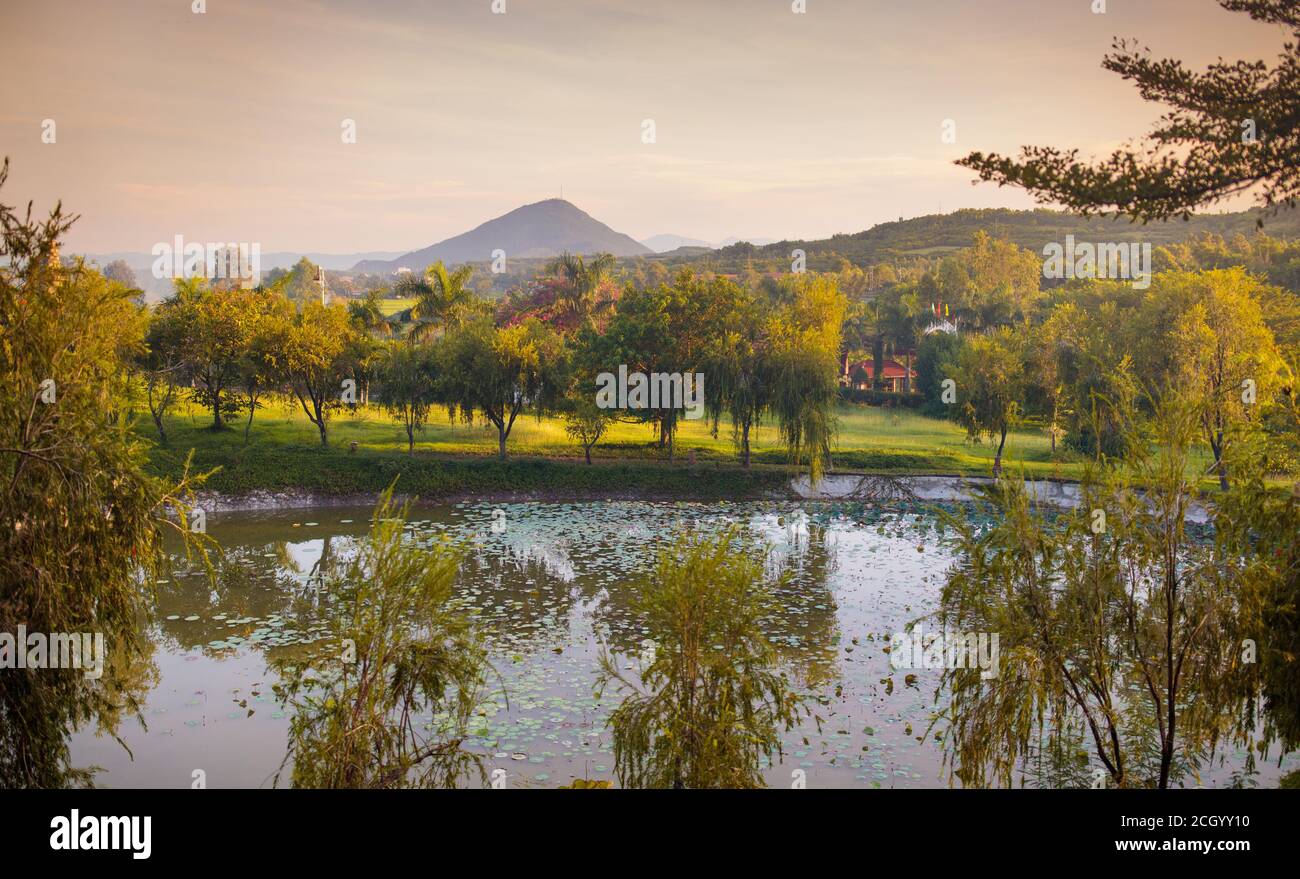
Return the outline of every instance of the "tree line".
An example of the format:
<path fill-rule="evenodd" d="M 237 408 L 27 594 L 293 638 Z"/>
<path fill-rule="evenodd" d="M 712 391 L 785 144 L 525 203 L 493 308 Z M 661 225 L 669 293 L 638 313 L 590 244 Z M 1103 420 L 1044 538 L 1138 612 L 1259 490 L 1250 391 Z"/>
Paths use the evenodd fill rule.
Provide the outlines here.
<path fill-rule="evenodd" d="M 649 423 L 671 461 L 682 412 L 679 399 L 636 411 L 597 408 L 596 376 L 626 366 L 631 373 L 704 373 L 706 407 L 715 432 L 723 420 L 731 422 L 741 462 L 749 466 L 751 431 L 767 418 L 776 424 L 794 462 L 819 473 L 829 459 L 845 301 L 833 276 L 793 276 L 756 290 L 724 277 L 704 277 L 684 270 L 670 281 L 646 288 L 617 283 L 611 257 L 565 256 L 552 262 L 543 278 L 499 302 L 479 298 L 471 288 L 472 268 L 449 269 L 440 262 L 396 286 L 411 305 L 388 316 L 378 295 L 327 306 L 312 298 L 292 299 L 274 285 L 249 289 L 192 279 L 177 280 L 175 294 L 147 313 L 146 347 L 136 358 L 144 399 L 161 442 L 167 442 L 166 414 L 183 393 L 210 412 L 212 429 L 221 430 L 240 418 L 246 438 L 266 394 L 281 394 L 295 400 L 327 446 L 330 418 L 345 406 L 378 403 L 403 427 L 410 452 L 420 431 L 439 408 L 465 421 L 490 424 L 497 432 L 499 457 L 505 458 L 511 431 L 519 416 L 559 415 L 590 463 L 592 449 L 616 419 Z"/>

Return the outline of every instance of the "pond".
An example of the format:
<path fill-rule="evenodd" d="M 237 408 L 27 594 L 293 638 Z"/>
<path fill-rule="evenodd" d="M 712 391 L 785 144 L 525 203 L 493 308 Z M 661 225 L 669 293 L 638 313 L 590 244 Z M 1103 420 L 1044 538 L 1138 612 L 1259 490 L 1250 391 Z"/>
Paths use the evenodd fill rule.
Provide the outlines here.
<path fill-rule="evenodd" d="M 487 771 L 502 769 L 509 787 L 558 787 L 579 778 L 616 781 L 608 718 L 620 696 L 610 688 L 599 701 L 592 693 L 602 644 L 634 670 L 647 633 L 632 608 L 636 589 L 657 553 L 682 526 L 713 531 L 737 524 L 772 546 L 774 562 L 793 572 L 764 627 L 786 670 L 816 715 L 784 735 L 785 759 L 764 772 L 770 786 L 788 787 L 801 776 L 809 787 L 931 787 L 947 785 L 939 744 L 926 736 L 939 670 L 893 669 L 883 647 L 910 622 L 934 610 L 951 553 L 939 540 L 934 512 L 918 507 L 847 502 L 660 503 L 613 501 L 574 503 L 468 503 L 413 508 L 408 528 L 411 540 L 462 539 L 473 541 L 457 587 L 487 635 L 496 689 L 474 722 L 469 746 L 484 755 Z M 85 729 L 72 737 L 74 764 L 101 766 L 98 784 L 110 787 L 188 787 L 199 769 L 210 787 L 270 787 L 285 755 L 289 718 L 274 697 L 268 659 L 325 638 L 323 575 L 348 557 L 369 526 L 370 508 L 330 508 L 210 515 L 207 528 L 233 562 L 216 586 L 197 570 L 159 584 L 155 620 L 146 631 L 153 655 L 133 675 L 148 693 L 143 712 L 147 728 L 128 718 L 118 730 L 130 753 L 110 737 Z M 1224 783 L 1227 772 L 1207 775 L 1207 783 Z M 1277 778 L 1276 766 L 1267 765 L 1260 778 Z"/>

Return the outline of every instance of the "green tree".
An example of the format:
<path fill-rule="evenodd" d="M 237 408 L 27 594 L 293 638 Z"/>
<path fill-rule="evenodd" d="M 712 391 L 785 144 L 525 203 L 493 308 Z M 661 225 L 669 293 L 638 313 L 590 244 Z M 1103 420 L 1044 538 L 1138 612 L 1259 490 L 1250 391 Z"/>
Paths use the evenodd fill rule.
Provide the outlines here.
<path fill-rule="evenodd" d="M 867 301 L 859 299 L 848 301 L 842 332 L 842 344 L 840 358 L 840 374 L 846 377 L 849 373 L 849 363 L 851 358 L 869 349 L 872 343 L 874 332 L 874 312 L 872 307 Z"/>
<path fill-rule="evenodd" d="M 472 312 L 475 295 L 469 284 L 473 269 L 468 263 L 450 272 L 441 260 L 426 268 L 423 277 L 407 275 L 396 285 L 395 291 L 399 296 L 413 297 L 415 302 L 401 317 L 412 322 L 409 337 L 412 342 L 424 342 L 455 327 Z"/>
<path fill-rule="evenodd" d="M 192 394 L 196 402 L 211 410 L 213 418 L 212 429 L 219 432 L 241 410 L 241 401 L 235 392 L 239 385 L 242 361 L 248 351 L 266 294 L 234 287 L 211 288 L 201 279 L 177 281 L 175 299 L 183 329 L 183 347 L 188 376 L 193 384 Z"/>
<path fill-rule="evenodd" d="M 185 358 L 185 324 L 183 312 L 176 299 L 164 301 L 149 317 L 143 349 L 135 361 L 144 378 L 147 404 L 162 446 L 168 443 L 165 427 L 166 414 L 175 399 L 178 386 L 184 379 L 187 362 Z"/>
<path fill-rule="evenodd" d="M 284 664 L 277 693 L 282 703 L 293 708 L 285 765 L 291 762 L 293 787 L 334 789 L 451 788 L 475 772 L 485 781 L 480 755 L 463 748 L 469 724 L 481 702 L 489 669 L 484 643 L 469 621 L 469 611 L 456 601 L 454 586 L 461 558 L 460 550 L 439 542 L 426 549 L 403 539 L 410 504 L 396 506 L 390 485 L 376 505 L 369 533 L 343 575 L 329 585 L 339 613 L 329 621 L 341 652 L 318 655 L 304 662 Z M 426 718 L 436 718 L 430 731 Z"/>
<path fill-rule="evenodd" d="M 64 268 L 57 259 L 59 241 L 73 221 L 57 206 L 43 222 L 0 205 L 0 399 L 0 630 L 10 641 L 0 652 L 26 651 L 29 645 L 12 642 L 19 625 L 34 633 L 101 633 L 110 654 L 98 679 L 78 668 L 6 669 L 0 672 L 0 787 L 59 787 L 91 783 L 92 771 L 72 766 L 67 737 L 75 729 L 94 724 L 112 736 L 124 714 L 142 722 L 138 671 L 148 658 L 139 622 L 148 618 L 150 589 L 166 567 L 160 535 L 178 519 L 177 530 L 188 539 L 186 517 L 193 502 L 189 479 L 170 485 L 146 473 L 147 450 L 120 412 L 129 392 L 131 360 L 143 353 L 144 324 L 128 290 L 80 264 Z M 8 161 L 0 169 L 0 188 L 8 177 Z"/>
<path fill-rule="evenodd" d="M 720 417 L 725 413 L 731 421 L 734 441 L 739 450 L 742 464 L 747 470 L 751 463 L 750 436 L 771 404 L 776 387 L 778 364 L 772 341 L 772 315 L 764 300 L 749 291 L 738 290 L 734 305 L 727 315 L 720 339 L 705 366 L 705 373 L 710 381 L 710 391 L 706 396 L 706 408 L 712 420 L 715 436 Z"/>
<path fill-rule="evenodd" d="M 1291 34 L 1277 63 L 1219 60 L 1199 74 L 1175 59 L 1156 60 L 1134 43 L 1118 39 L 1102 66 L 1135 83 L 1142 97 L 1170 107 L 1141 150 L 1119 149 L 1106 159 L 1092 164 L 1080 160 L 1079 151 L 1048 147 L 1024 147 L 1019 160 L 973 152 L 956 163 L 975 170 L 982 179 L 1025 188 L 1042 202 L 1056 203 L 1084 213 L 1112 209 L 1143 221 L 1190 216 L 1193 208 L 1251 190 L 1262 205 L 1294 205 L 1300 188 L 1300 57 L 1300 13 L 1292 0 L 1219 0 L 1224 9 L 1247 12 L 1254 20 L 1286 27 Z"/>
<path fill-rule="evenodd" d="M 811 481 L 816 483 L 831 461 L 831 445 L 836 429 L 835 409 L 839 399 L 838 358 L 846 302 L 833 275 L 795 277 L 786 281 L 785 293 L 791 298 L 773 329 L 774 374 L 775 378 L 770 407 L 792 464 L 807 465 Z"/>
<path fill-rule="evenodd" d="M 591 451 L 606 433 L 609 427 L 615 420 L 610 411 L 598 407 L 590 393 L 583 393 L 572 398 L 563 416 L 565 431 L 569 438 L 582 447 L 587 465 L 592 465 Z"/>
<path fill-rule="evenodd" d="M 1054 320 L 1055 315 L 1029 332 L 1026 341 L 1026 388 L 1027 408 L 1034 408 L 1045 417 L 1052 455 L 1056 456 L 1058 441 L 1065 432 L 1064 424 L 1071 413 L 1067 407 L 1067 392 L 1062 372 L 1062 347 L 1066 342 L 1061 334 L 1062 322 Z"/>
<path fill-rule="evenodd" d="M 579 331 L 577 347 L 584 364 L 594 374 L 614 370 L 625 364 L 630 373 L 693 374 L 702 371 L 716 350 L 727 313 L 739 294 L 739 288 L 726 278 L 706 278 L 684 269 L 668 284 L 645 290 L 630 290 L 620 298 L 618 310 L 601 333 L 596 334 L 590 326 Z M 681 401 L 661 400 L 658 407 L 632 411 L 631 416 L 654 423 L 658 429 L 660 448 L 666 448 L 669 460 L 673 460 L 675 436 L 682 413 Z M 710 393 L 706 375 L 705 400 Z"/>
<path fill-rule="evenodd" d="M 761 760 L 782 757 L 780 733 L 795 725 L 801 703 L 783 675 L 773 671 L 777 654 L 763 636 L 763 619 L 773 608 L 771 594 L 765 586 L 763 557 L 744 545 L 734 529 L 713 538 L 682 536 L 661 554 L 636 603 L 653 643 L 653 657 L 643 657 L 637 681 L 624 674 L 619 659 L 602 650 L 597 694 L 612 685 L 627 695 L 610 717 L 617 775 L 624 786 L 635 788 L 762 788 Z"/>
<path fill-rule="evenodd" d="M 1199 398 L 1204 437 L 1214 456 L 1215 468 L 1224 491 L 1230 484 L 1224 449 L 1233 424 L 1258 414 L 1280 386 L 1284 367 L 1271 333 L 1263 321 L 1257 296 L 1263 285 L 1240 268 L 1193 273 L 1165 273 L 1159 276 L 1148 298 L 1148 307 L 1161 313 L 1154 323 L 1167 328 L 1161 343 L 1145 349 L 1159 351 L 1168 368 L 1154 376 L 1164 385 L 1185 389 L 1195 388 Z"/>
<path fill-rule="evenodd" d="M 606 253 L 598 254 L 589 262 L 585 262 L 582 256 L 565 252 L 547 265 L 545 271 L 562 278 L 563 282 L 559 289 L 559 298 L 565 310 L 576 316 L 581 323 L 589 322 L 598 311 L 612 306 L 614 300 L 607 295 L 602 298 L 601 293 L 610 281 L 616 261 L 613 255 Z"/>
<path fill-rule="evenodd" d="M 305 257 L 301 258 L 287 273 L 280 269 L 273 270 L 268 276 L 267 289 L 283 296 L 299 306 L 308 301 L 321 302 L 320 276 L 321 268 Z"/>
<path fill-rule="evenodd" d="M 1150 385 L 1150 368 L 1135 363 L 1133 352 L 1142 347 L 1138 341 L 1144 334 L 1140 300 L 1129 286 L 1118 282 L 1086 281 L 1073 284 L 1070 289 L 1075 298 L 1057 305 L 1043 325 L 1035 329 L 1032 336 L 1040 342 L 1049 338 L 1055 341 L 1056 371 L 1060 389 L 1059 412 L 1063 414 L 1067 431 L 1064 440 L 1065 446 L 1093 457 L 1101 455 L 1120 459 L 1129 453 L 1131 444 L 1139 441 L 1139 433 L 1128 428 L 1141 413 L 1141 387 L 1145 372 Z"/>
<path fill-rule="evenodd" d="M 921 303 L 921 296 L 915 289 L 899 289 L 883 299 L 879 321 L 881 333 L 892 350 L 903 358 L 905 368 L 904 393 L 910 394 L 912 390 L 912 359 L 922 327 L 923 314 L 929 313 Z"/>
<path fill-rule="evenodd" d="M 986 438 L 997 442 L 993 467 L 994 477 L 1001 473 L 1003 453 L 1008 432 L 1016 420 L 1024 393 L 1024 370 L 1019 341 L 1010 330 L 1003 329 L 993 334 L 970 337 L 962 349 L 949 377 L 956 381 L 957 395 L 956 419 L 966 428 L 968 437 L 974 443 Z"/>
<path fill-rule="evenodd" d="M 390 337 L 393 332 L 393 325 L 383 313 L 382 298 L 379 290 L 373 288 L 362 298 L 349 301 L 347 309 L 354 328 L 359 332 L 382 338 Z"/>
<path fill-rule="evenodd" d="M 564 352 L 561 338 L 534 317 L 512 327 L 498 328 L 488 319 L 480 318 L 460 327 L 447 336 L 438 347 L 438 396 L 452 414 L 459 414 L 468 424 L 478 415 L 498 429 L 498 458 L 505 460 L 507 439 L 518 416 L 530 407 L 539 415 L 554 405 L 563 387 Z"/>
<path fill-rule="evenodd" d="M 244 429 L 244 445 L 248 443 L 252 423 L 265 393 L 279 386 L 283 375 L 283 351 L 293 319 L 292 303 L 277 294 L 264 291 L 255 291 L 253 305 L 254 315 L 246 349 L 238 364 L 238 381 L 243 397 L 240 405 L 248 411 Z"/>
<path fill-rule="evenodd" d="M 344 381 L 350 377 L 355 359 L 355 335 L 346 309 L 336 306 L 323 306 L 309 299 L 288 328 L 281 357 L 283 374 L 289 387 L 312 424 L 317 427 L 322 446 L 328 446 L 327 428 L 331 413 L 342 405 L 345 390 Z"/>
<path fill-rule="evenodd" d="M 435 400 L 434 360 L 431 348 L 402 345 L 390 345 L 385 348 L 379 375 L 379 388 L 384 407 L 388 413 L 402 423 L 408 440 L 408 454 L 413 453 L 415 433 L 423 429 Z"/>
<path fill-rule="evenodd" d="M 925 399 L 924 412 L 935 417 L 942 417 L 948 408 L 942 401 L 942 381 L 947 378 L 952 366 L 958 359 L 963 342 L 960 336 L 939 331 L 922 337 L 918 350 L 916 364 L 918 389 Z"/>
<path fill-rule="evenodd" d="M 937 621 L 946 632 L 998 634 L 1000 663 L 991 676 L 979 668 L 951 668 L 945 672 L 939 692 L 948 699 L 936 724 L 944 728 L 945 763 L 964 786 L 1012 785 L 1016 774 L 1044 755 L 1074 784 L 1087 784 L 1090 759 L 1116 787 L 1170 787 L 1197 773 L 1220 747 L 1256 747 L 1256 671 L 1242 653 L 1245 639 L 1255 636 L 1265 586 L 1249 555 L 1229 543 L 1195 541 L 1188 532 L 1188 513 L 1196 494 L 1195 477 L 1188 477 L 1188 455 L 1199 428 L 1195 404 L 1172 398 L 1158 402 L 1153 423 L 1155 450 L 1140 442 L 1120 468 L 1088 467 L 1079 507 L 1055 517 L 1040 510 L 1022 480 L 1005 478 L 979 495 L 993 526 L 981 531 L 974 516 L 950 515 L 944 521 L 955 529 L 958 560 L 944 584 Z M 1072 756 L 1082 749 L 1089 759 L 1076 764 Z"/>
<path fill-rule="evenodd" d="M 1257 609 L 1249 636 L 1256 646 L 1266 729 L 1287 750 L 1300 749 L 1300 540 L 1300 487 L 1288 493 L 1279 491 L 1267 480 L 1267 439 L 1258 426 L 1247 424 L 1233 428 L 1240 435 L 1227 452 L 1232 470 L 1236 473 L 1231 490 L 1218 497 L 1215 533 L 1223 554 L 1242 561 L 1243 572 L 1253 588 L 1257 582 L 1263 598 L 1262 604 L 1241 603 L 1245 610 Z M 1300 428 L 1300 406 L 1292 401 L 1286 414 L 1293 424 Z"/>

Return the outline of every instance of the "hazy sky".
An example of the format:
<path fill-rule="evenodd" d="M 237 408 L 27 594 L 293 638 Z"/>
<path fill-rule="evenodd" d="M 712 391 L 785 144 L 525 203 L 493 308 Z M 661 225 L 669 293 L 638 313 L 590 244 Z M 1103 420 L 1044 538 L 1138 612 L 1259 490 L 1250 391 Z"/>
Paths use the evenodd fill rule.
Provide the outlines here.
<path fill-rule="evenodd" d="M 1275 59 L 1284 31 L 1222 10 L 1214 0 L 1106 0 L 1107 14 L 1093 14 L 1091 0 L 807 0 L 807 14 L 793 14 L 787 0 L 506 0 L 506 14 L 492 14 L 492 0 L 206 0 L 205 14 L 192 13 L 190 0 L 0 0 L 0 152 L 11 157 L 11 178 L 0 199 L 48 208 L 57 197 L 82 217 L 68 241 L 78 251 L 143 250 L 179 234 L 193 241 L 256 241 L 269 250 L 409 250 L 458 233 L 520 205 L 561 194 L 611 227 L 639 238 L 667 232 L 713 240 L 729 236 L 810 238 L 863 230 L 877 222 L 967 207 L 1032 205 L 1022 193 L 979 184 L 950 161 L 972 149 L 1008 152 L 1028 142 L 1104 151 L 1148 129 L 1158 112 L 1099 64 L 1114 35 L 1138 37 L 1155 52 L 1201 65 L 1219 56 Z M 941 142 L 943 120 L 956 122 L 957 144 Z M 356 122 L 356 144 L 342 143 L 342 120 Z M 57 143 L 40 141 L 45 119 L 55 120 Z M 642 120 L 654 119 L 656 143 L 642 143 Z"/>

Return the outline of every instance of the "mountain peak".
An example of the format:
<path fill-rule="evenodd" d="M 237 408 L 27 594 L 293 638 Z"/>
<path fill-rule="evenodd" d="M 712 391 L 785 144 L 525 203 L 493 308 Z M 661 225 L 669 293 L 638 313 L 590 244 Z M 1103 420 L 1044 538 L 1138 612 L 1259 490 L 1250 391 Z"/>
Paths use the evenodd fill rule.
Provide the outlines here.
<path fill-rule="evenodd" d="M 440 259 L 447 264 L 490 261 L 495 251 L 504 251 L 507 260 L 519 258 L 550 258 L 565 252 L 584 254 L 607 252 L 619 257 L 652 253 L 651 249 L 598 221 L 569 201 L 559 198 L 552 198 L 518 207 L 467 232 L 388 261 L 367 260 L 357 264 L 353 271 L 389 273 L 405 267 L 417 273 Z"/>

